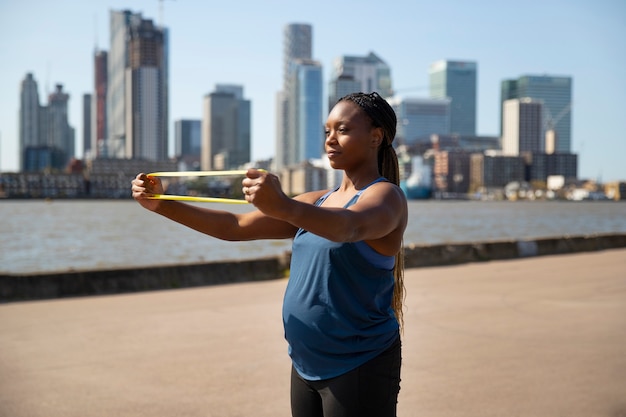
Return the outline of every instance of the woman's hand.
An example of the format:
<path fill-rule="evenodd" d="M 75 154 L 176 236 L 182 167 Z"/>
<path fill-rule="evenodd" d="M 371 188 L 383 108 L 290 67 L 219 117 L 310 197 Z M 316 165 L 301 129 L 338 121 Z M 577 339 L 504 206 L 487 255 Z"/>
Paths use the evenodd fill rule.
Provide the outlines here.
<path fill-rule="evenodd" d="M 291 199 L 285 195 L 281 188 L 280 182 L 277 176 L 261 170 L 249 169 L 244 180 L 242 182 L 242 190 L 246 200 L 251 203 L 262 212 L 271 217 L 283 219 L 285 214 L 288 210 L 289 203 Z"/>
<path fill-rule="evenodd" d="M 155 194 L 163 194 L 164 191 L 161 180 L 157 177 L 150 177 L 143 173 L 140 173 L 132 182 L 132 196 L 140 205 L 149 210 L 156 211 L 162 202 L 162 200 L 150 199 L 149 197 Z"/>

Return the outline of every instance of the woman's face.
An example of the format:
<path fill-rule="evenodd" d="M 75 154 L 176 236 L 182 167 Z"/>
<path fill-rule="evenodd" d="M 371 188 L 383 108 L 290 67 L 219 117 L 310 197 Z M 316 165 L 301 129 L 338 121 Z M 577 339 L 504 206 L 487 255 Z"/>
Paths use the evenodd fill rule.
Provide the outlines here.
<path fill-rule="evenodd" d="M 358 105 L 350 101 L 345 100 L 336 104 L 328 116 L 325 128 L 326 139 L 325 144 L 325 149 L 331 165 L 334 169 L 350 169 L 366 162 L 371 162 L 371 158 L 376 161 L 378 147 L 382 140 L 382 129 L 373 127 L 371 119 L 367 115 Z"/>

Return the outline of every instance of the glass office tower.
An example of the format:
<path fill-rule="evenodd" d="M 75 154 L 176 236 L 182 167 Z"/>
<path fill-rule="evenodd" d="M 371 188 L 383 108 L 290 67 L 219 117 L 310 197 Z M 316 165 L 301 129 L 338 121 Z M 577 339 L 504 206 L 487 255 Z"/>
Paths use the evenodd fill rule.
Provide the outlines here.
<path fill-rule="evenodd" d="M 430 82 L 430 97 L 439 99 L 446 98 L 450 98 L 451 102 L 450 113 L 450 129 L 451 133 L 465 136 L 476 136 L 476 130 L 477 98 L 477 64 L 472 62 L 440 60 L 431 64 L 429 72 Z"/>
<path fill-rule="evenodd" d="M 506 100 L 528 98 L 543 102 L 543 117 L 542 138 L 547 130 L 552 129 L 556 132 L 554 148 L 555 153 L 571 153 L 571 131 L 572 121 L 571 117 L 572 97 L 572 78 L 565 76 L 533 75 L 524 75 L 517 79 L 501 81 L 501 113 L 503 110 L 502 105 Z"/>

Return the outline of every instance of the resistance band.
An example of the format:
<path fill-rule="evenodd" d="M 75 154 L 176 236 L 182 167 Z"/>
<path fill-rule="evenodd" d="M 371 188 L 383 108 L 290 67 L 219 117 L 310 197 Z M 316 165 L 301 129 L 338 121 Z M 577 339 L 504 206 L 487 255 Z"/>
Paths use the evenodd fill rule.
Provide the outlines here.
<path fill-rule="evenodd" d="M 163 172 L 156 172 L 147 174 L 148 177 L 189 177 L 212 176 L 239 176 L 246 175 L 247 170 L 231 170 L 229 171 L 185 171 Z M 155 194 L 147 198 L 151 199 L 184 201 L 195 202 L 221 203 L 228 204 L 249 204 L 246 200 L 224 198 L 202 197 L 175 195 L 159 194 Z M 267 171 L 260 169 L 262 173 Z"/>

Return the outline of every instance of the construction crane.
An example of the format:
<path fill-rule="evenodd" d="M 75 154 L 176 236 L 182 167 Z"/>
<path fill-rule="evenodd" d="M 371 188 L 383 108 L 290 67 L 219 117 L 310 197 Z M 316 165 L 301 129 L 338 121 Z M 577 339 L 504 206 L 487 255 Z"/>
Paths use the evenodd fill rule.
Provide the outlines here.
<path fill-rule="evenodd" d="M 546 115 L 546 119 L 544 124 L 545 136 L 545 151 L 548 155 L 554 153 L 556 145 L 557 135 L 555 127 L 558 123 L 566 114 L 570 112 L 572 106 L 572 102 L 569 102 L 557 115 L 556 117 L 552 117 L 550 110 L 544 106 L 545 111 Z"/>

